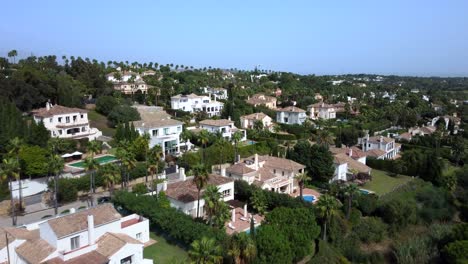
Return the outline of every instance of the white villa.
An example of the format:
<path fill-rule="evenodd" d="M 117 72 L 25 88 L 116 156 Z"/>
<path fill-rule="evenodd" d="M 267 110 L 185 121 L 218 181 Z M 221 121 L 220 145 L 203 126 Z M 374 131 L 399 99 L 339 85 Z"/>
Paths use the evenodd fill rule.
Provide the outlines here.
<path fill-rule="evenodd" d="M 171 108 L 173 109 L 180 110 L 192 113 L 202 111 L 208 114 L 209 117 L 215 116 L 219 116 L 223 108 L 224 104 L 215 100 L 213 102 L 209 96 L 203 95 L 200 96 L 192 93 L 188 95 L 181 95 L 181 94 L 171 97 Z"/>
<path fill-rule="evenodd" d="M 128 82 L 133 76 L 135 79 L 135 81 L 140 80 L 141 80 L 141 76 L 137 73 L 129 71 L 124 71 L 126 72 L 119 72 L 121 76 L 120 80 L 117 80 L 115 77 L 116 72 L 110 73 L 106 75 L 108 81 L 113 82 Z"/>
<path fill-rule="evenodd" d="M 184 168 L 179 168 L 180 179 L 171 183 L 163 182 L 163 191 L 165 191 L 166 195 L 170 202 L 171 206 L 190 216 L 195 217 L 197 216 L 197 199 L 198 191 L 195 184 L 193 182 L 193 177 L 186 177 Z M 224 202 L 234 200 L 234 180 L 229 178 L 213 174 L 210 174 L 206 186 L 210 185 L 214 185 L 218 187 Z M 199 206 L 199 215 L 204 217 L 205 213 L 204 208 L 206 202 L 201 197 Z M 201 196 L 202 197 L 205 189 L 202 189 Z"/>
<path fill-rule="evenodd" d="M 156 145 L 160 145 L 164 156 L 168 154 L 177 155 L 180 151 L 180 137 L 183 127 L 183 123 L 179 121 L 172 119 L 170 115 L 165 112 L 162 108 L 154 106 L 137 106 L 135 107 L 140 114 L 142 120 L 136 121 L 133 122 L 135 128 L 139 133 L 141 135 L 147 134 L 150 136 L 149 147 L 151 148 Z"/>
<path fill-rule="evenodd" d="M 240 117 L 241 128 L 246 129 L 253 129 L 255 125 L 256 122 L 261 122 L 263 125 L 264 129 L 267 129 L 271 131 L 273 130 L 273 125 L 272 118 L 262 112 L 258 113 L 254 113 L 249 115 L 245 115 Z"/>
<path fill-rule="evenodd" d="M 275 97 L 264 95 L 266 94 L 254 94 L 246 100 L 246 103 L 252 105 L 256 107 L 257 106 L 263 105 L 271 109 L 276 109 L 277 105 L 277 100 Z"/>
<path fill-rule="evenodd" d="M 321 102 L 319 103 L 313 104 L 308 106 L 306 110 L 310 113 L 309 117 L 313 120 L 320 119 L 335 119 L 336 117 L 336 110 L 334 105 L 328 104 Z"/>
<path fill-rule="evenodd" d="M 234 124 L 234 122 L 228 119 L 222 119 L 214 120 L 208 119 L 199 122 L 200 128 L 206 130 L 211 133 L 216 133 L 220 132 L 225 139 L 230 140 L 231 140 L 234 133 L 238 131 L 242 132 L 242 137 L 240 141 L 245 141 L 247 138 L 246 131 L 242 129 L 238 129 Z"/>
<path fill-rule="evenodd" d="M 334 164 L 335 170 L 334 175 L 331 181 L 338 181 L 336 180 L 346 181 L 352 178 L 356 174 L 360 173 L 371 174 L 371 168 L 366 165 L 366 160 L 367 154 L 358 148 L 357 147 L 345 148 L 339 148 L 331 147 L 329 152 L 332 152 L 334 159 Z"/>
<path fill-rule="evenodd" d="M 145 94 L 149 93 L 148 92 L 149 86 L 142 80 L 138 80 L 132 83 L 130 82 L 120 82 L 114 83 L 114 89 L 123 93 L 124 94 L 134 94 L 139 92 Z"/>
<path fill-rule="evenodd" d="M 204 93 L 209 94 L 210 98 L 211 97 L 211 94 L 215 100 L 224 100 L 228 99 L 227 89 L 223 88 L 219 88 L 203 87 Z"/>
<path fill-rule="evenodd" d="M 0 263 L 38 264 L 36 263 L 65 264 L 92 263 L 97 264 L 128 264 L 132 263 L 151 264 L 152 260 L 143 258 L 143 250 L 144 244 L 149 242 L 149 220 L 135 214 L 123 217 L 115 210 L 111 204 L 105 204 L 93 208 L 28 225 L 24 228 L 4 227 L 0 228 Z"/>
<path fill-rule="evenodd" d="M 363 151 L 366 152 L 367 156 L 371 156 L 380 159 L 394 159 L 398 157 L 397 155 L 399 152 L 402 144 L 395 143 L 395 139 L 381 136 L 377 136 L 369 137 L 369 133 L 364 137 L 359 139 L 358 141 Z"/>
<path fill-rule="evenodd" d="M 304 173 L 305 166 L 291 160 L 266 155 L 262 156 L 255 154 L 227 168 L 225 173 L 227 177 L 230 177 L 236 180 L 243 180 L 251 184 L 255 184 L 263 189 L 275 192 L 290 194 L 297 188 L 297 184 L 294 178 L 298 173 Z M 222 170 L 222 176 L 224 173 Z"/>
<path fill-rule="evenodd" d="M 87 110 L 76 108 L 71 108 L 58 105 L 53 105 L 47 101 L 45 108 L 36 109 L 31 112 L 36 123 L 43 122 L 46 129 L 50 131 L 52 137 L 57 137 L 67 139 L 76 139 L 87 138 L 90 140 L 94 140 L 102 135 L 102 132 L 95 128 L 90 127 L 88 119 Z"/>
<path fill-rule="evenodd" d="M 290 124 L 303 124 L 307 117 L 306 115 L 306 111 L 297 107 L 293 106 L 277 109 L 277 114 L 276 119 L 277 123 Z"/>

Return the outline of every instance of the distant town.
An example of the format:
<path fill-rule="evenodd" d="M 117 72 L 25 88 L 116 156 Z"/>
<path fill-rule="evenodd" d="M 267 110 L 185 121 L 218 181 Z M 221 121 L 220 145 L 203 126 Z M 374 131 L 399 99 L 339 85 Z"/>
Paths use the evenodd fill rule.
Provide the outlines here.
<path fill-rule="evenodd" d="M 103 263 L 198 263 L 465 263 L 468 259 L 468 82 L 468 78 L 418 77 L 362 74 L 329 76 L 307 75 L 274 71 L 256 67 L 249 70 L 233 68 L 224 69 L 152 62 L 107 61 L 71 56 L 28 56 L 13 50 L 0 56 L 0 232 L 0 263 L 48 263 L 52 264 Z"/>

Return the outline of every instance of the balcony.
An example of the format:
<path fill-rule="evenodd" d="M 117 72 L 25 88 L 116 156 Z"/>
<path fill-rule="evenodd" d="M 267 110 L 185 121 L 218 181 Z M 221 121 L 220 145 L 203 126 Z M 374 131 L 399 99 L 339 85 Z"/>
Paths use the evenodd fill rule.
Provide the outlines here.
<path fill-rule="evenodd" d="M 67 128 L 80 126 L 84 126 L 89 125 L 89 122 L 87 121 L 74 121 L 76 122 L 60 123 L 55 126 L 58 128 Z"/>

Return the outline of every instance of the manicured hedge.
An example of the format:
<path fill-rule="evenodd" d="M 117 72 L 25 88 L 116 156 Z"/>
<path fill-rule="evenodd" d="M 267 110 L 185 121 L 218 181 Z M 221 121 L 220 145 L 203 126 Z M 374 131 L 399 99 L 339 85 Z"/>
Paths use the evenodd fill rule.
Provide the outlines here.
<path fill-rule="evenodd" d="M 167 234 L 170 238 L 180 242 L 187 246 L 195 240 L 201 239 L 203 236 L 215 238 L 220 242 L 226 241 L 227 236 L 224 230 L 217 230 L 203 223 L 194 221 L 191 217 L 175 209 L 168 206 L 167 203 L 161 202 L 150 196 L 138 196 L 132 193 L 120 191 L 113 196 L 113 201 L 116 206 L 121 206 L 127 210 L 141 215 L 148 218 L 150 220 L 151 226 Z"/>

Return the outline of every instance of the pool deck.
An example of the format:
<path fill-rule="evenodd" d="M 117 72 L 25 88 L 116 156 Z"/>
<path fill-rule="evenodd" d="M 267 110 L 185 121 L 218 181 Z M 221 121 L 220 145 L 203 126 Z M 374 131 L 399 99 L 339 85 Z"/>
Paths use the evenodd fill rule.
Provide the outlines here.
<path fill-rule="evenodd" d="M 321 195 L 319 192 L 313 189 L 308 188 L 304 188 L 303 191 L 303 195 L 312 195 L 316 197 L 316 199 L 312 202 L 315 203 L 319 200 L 319 199 Z M 299 188 L 295 193 L 291 193 L 290 196 L 295 197 L 301 196 L 300 195 L 300 193 Z"/>
<path fill-rule="evenodd" d="M 235 218 L 233 223 L 232 219 L 232 215 L 230 221 L 225 223 L 225 227 L 227 235 L 231 235 L 235 233 L 243 232 L 249 229 L 250 227 L 250 217 L 251 213 L 247 212 L 248 217 L 244 217 L 244 212 L 243 208 L 236 207 L 235 209 L 234 207 L 235 213 Z M 264 219 L 264 217 L 260 215 L 253 215 L 255 222 L 256 222 L 255 227 L 259 226 Z M 231 227 L 228 225 L 231 224 Z M 231 213 L 232 214 L 232 210 Z"/>
<path fill-rule="evenodd" d="M 79 160 L 70 161 L 72 162 L 65 163 L 65 166 L 64 171 L 66 172 L 70 172 L 83 171 L 84 169 L 83 167 L 77 166 L 72 165 L 74 164 L 84 162 L 85 159 L 83 158 Z M 107 156 L 111 156 L 115 158 L 115 156 L 111 154 L 105 153 L 107 154 L 103 154 L 97 155 L 93 158 L 96 159 Z M 112 162 L 116 162 L 114 161 L 118 159 L 114 159 L 114 160 L 103 162 L 105 163 L 100 163 L 100 165 L 106 164 Z M 85 156 L 84 154 L 83 156 Z"/>

